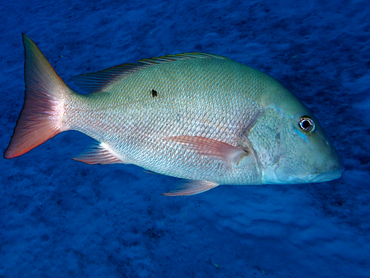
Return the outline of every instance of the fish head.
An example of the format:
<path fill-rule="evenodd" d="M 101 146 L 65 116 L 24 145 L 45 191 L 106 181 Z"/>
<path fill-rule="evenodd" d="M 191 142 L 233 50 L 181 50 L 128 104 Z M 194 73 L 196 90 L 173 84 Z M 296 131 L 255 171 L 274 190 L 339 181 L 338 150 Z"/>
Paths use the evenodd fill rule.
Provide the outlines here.
<path fill-rule="evenodd" d="M 339 156 L 317 119 L 297 98 L 281 85 L 276 85 L 270 94 L 266 94 L 263 105 L 263 110 L 255 122 L 253 126 L 246 135 L 252 145 L 260 165 L 262 183 L 269 184 L 291 184 L 321 182 L 329 181 L 335 179 L 340 178 L 344 168 Z"/>

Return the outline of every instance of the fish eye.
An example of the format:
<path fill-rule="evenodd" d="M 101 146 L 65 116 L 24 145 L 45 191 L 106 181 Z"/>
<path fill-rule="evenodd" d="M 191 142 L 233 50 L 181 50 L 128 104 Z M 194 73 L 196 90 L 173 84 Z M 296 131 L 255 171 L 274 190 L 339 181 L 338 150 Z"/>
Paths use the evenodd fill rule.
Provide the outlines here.
<path fill-rule="evenodd" d="M 308 133 L 314 131 L 315 129 L 315 124 L 313 120 L 313 119 L 308 116 L 303 116 L 299 119 L 298 124 L 301 130 Z"/>

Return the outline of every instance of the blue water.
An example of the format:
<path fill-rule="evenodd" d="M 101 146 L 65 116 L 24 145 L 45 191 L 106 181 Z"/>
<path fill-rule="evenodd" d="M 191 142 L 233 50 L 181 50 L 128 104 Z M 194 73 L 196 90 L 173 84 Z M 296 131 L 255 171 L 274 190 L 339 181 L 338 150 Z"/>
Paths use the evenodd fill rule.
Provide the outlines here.
<path fill-rule="evenodd" d="M 203 194 L 190 197 L 168 197 L 160 195 L 175 187 L 178 179 L 143 172 L 141 168 L 130 165 L 88 165 L 70 160 L 94 141 L 77 131 L 63 133 L 26 154 L 10 160 L 0 158 L 0 277 L 370 277 L 370 124 L 370 7 L 367 1 L 287 1 L 283 0 L 251 1 L 124 1 L 13 1 L 2 2 L 0 32 L 1 150 L 5 151 L 23 103 L 24 90 L 22 33 L 26 33 L 38 46 L 62 78 L 74 89 L 81 92 L 69 79 L 73 76 L 144 58 L 193 51 L 219 54 L 266 72 L 280 81 L 313 111 L 342 157 L 347 170 L 340 180 L 320 184 L 252 186 L 221 186 Z"/>

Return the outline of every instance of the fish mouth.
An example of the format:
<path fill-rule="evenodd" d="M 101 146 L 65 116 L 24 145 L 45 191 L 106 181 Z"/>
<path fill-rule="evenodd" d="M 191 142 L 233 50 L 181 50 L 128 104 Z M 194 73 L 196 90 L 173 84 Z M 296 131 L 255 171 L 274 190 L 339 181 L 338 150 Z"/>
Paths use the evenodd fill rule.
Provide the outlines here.
<path fill-rule="evenodd" d="M 293 184 L 314 183 L 327 182 L 332 180 L 339 179 L 342 175 L 345 170 L 344 166 L 340 163 L 338 166 L 332 169 L 325 172 L 314 172 L 310 174 L 306 175 L 288 175 L 282 171 L 273 171 L 265 174 L 263 178 L 263 183 L 270 183 L 275 184 L 273 183 L 284 184 Z"/>
<path fill-rule="evenodd" d="M 338 179 L 342 176 L 342 174 L 345 170 L 345 169 L 343 165 L 339 165 L 341 166 L 333 170 L 326 172 L 316 174 L 315 176 L 310 179 L 309 178 L 309 182 L 316 182 L 314 183 L 321 182 L 325 182 L 333 180 Z"/>
<path fill-rule="evenodd" d="M 291 182 L 302 183 L 317 183 L 326 182 L 334 180 L 341 178 L 342 174 L 345 170 L 344 166 L 341 163 L 340 166 L 334 169 L 324 172 L 316 172 L 304 177 L 293 177 L 289 178 L 290 183 Z"/>

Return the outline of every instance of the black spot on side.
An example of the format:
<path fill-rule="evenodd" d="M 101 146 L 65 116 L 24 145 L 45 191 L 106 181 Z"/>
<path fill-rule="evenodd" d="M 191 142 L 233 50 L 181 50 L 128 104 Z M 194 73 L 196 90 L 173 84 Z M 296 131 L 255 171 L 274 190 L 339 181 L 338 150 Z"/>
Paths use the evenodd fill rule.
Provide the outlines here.
<path fill-rule="evenodd" d="M 157 97 L 158 94 L 156 90 L 152 89 L 151 93 L 152 95 L 152 97 Z"/>

